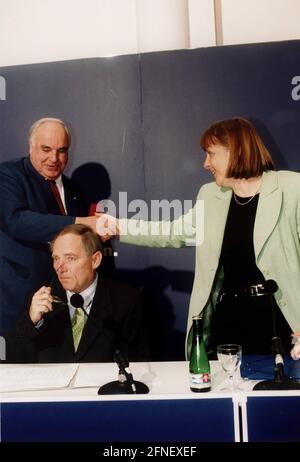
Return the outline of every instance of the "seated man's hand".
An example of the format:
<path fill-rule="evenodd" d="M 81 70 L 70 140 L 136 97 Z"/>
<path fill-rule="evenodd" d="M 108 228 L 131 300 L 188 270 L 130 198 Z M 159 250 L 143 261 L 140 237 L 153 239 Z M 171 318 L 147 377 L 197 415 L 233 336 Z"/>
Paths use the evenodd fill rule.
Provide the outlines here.
<path fill-rule="evenodd" d="M 96 213 L 97 217 L 98 217 L 96 225 L 96 231 L 101 238 L 101 240 L 105 242 L 113 237 L 118 236 L 119 234 L 118 219 L 110 215 L 109 215 L 102 213 Z"/>
<path fill-rule="evenodd" d="M 52 305 L 53 300 L 51 294 L 51 287 L 42 286 L 33 296 L 30 307 L 29 311 L 29 315 L 32 322 L 36 324 L 43 318 L 44 314 L 49 312 L 53 310 Z"/>

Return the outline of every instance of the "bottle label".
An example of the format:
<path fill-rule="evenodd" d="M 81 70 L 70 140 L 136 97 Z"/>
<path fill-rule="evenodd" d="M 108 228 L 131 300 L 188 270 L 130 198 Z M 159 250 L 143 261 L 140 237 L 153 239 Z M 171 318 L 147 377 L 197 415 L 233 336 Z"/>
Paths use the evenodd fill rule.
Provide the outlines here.
<path fill-rule="evenodd" d="M 211 384 L 211 380 L 210 375 L 209 373 L 206 373 L 202 374 L 190 374 L 190 386 L 191 388 L 200 389 L 209 387 Z"/>

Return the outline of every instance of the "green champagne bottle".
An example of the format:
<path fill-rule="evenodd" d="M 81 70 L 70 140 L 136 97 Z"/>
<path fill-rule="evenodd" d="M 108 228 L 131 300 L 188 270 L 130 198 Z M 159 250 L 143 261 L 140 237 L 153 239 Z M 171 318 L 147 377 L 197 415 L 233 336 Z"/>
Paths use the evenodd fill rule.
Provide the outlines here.
<path fill-rule="evenodd" d="M 196 392 L 207 392 L 211 390 L 211 384 L 210 367 L 206 352 L 202 333 L 203 327 L 203 319 L 201 315 L 193 316 L 193 336 L 190 360 L 189 366 L 190 378 L 190 387 L 191 391 Z"/>

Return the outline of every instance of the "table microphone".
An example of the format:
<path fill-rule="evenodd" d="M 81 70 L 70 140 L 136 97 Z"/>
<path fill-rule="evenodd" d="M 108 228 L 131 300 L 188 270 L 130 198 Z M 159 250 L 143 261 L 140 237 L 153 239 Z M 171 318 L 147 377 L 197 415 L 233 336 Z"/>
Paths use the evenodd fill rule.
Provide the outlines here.
<path fill-rule="evenodd" d="M 253 390 L 285 390 L 300 389 L 300 382 L 291 379 L 285 376 L 284 371 L 283 350 L 282 343 L 280 338 L 277 334 L 277 328 L 275 318 L 275 311 L 273 294 L 278 290 L 278 286 L 275 280 L 268 280 L 263 284 L 264 288 L 264 295 L 268 295 L 270 300 L 271 310 L 272 314 L 273 334 L 271 348 L 271 350 L 275 360 L 274 375 L 274 380 L 269 380 L 261 381 L 254 386 Z"/>
<path fill-rule="evenodd" d="M 134 394 L 135 392 L 136 394 L 136 387 L 133 378 L 132 374 L 129 367 L 129 363 L 127 359 L 125 359 L 120 350 L 116 350 L 115 354 L 114 355 L 114 359 L 117 364 L 119 368 L 119 373 L 123 376 L 125 376 L 125 378 L 130 386 Z"/>
<path fill-rule="evenodd" d="M 134 380 L 131 372 L 129 368 L 129 364 L 128 360 L 124 357 L 121 351 L 117 349 L 114 355 L 114 359 L 117 364 L 119 368 L 119 380 L 107 383 L 99 388 L 98 393 L 99 394 L 145 394 L 149 393 L 149 389 L 147 385 L 141 382 Z"/>

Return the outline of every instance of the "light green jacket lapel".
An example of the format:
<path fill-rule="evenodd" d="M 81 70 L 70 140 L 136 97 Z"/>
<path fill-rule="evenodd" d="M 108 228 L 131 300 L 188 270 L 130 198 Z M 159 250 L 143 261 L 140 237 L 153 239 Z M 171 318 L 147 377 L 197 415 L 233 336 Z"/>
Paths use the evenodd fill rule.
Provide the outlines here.
<path fill-rule="evenodd" d="M 278 220 L 282 204 L 282 191 L 278 186 L 278 178 L 274 171 L 268 173 L 264 173 L 261 187 L 254 228 L 254 245 L 256 260 L 257 263 L 261 252 L 262 252 L 264 245 L 274 229 Z"/>

